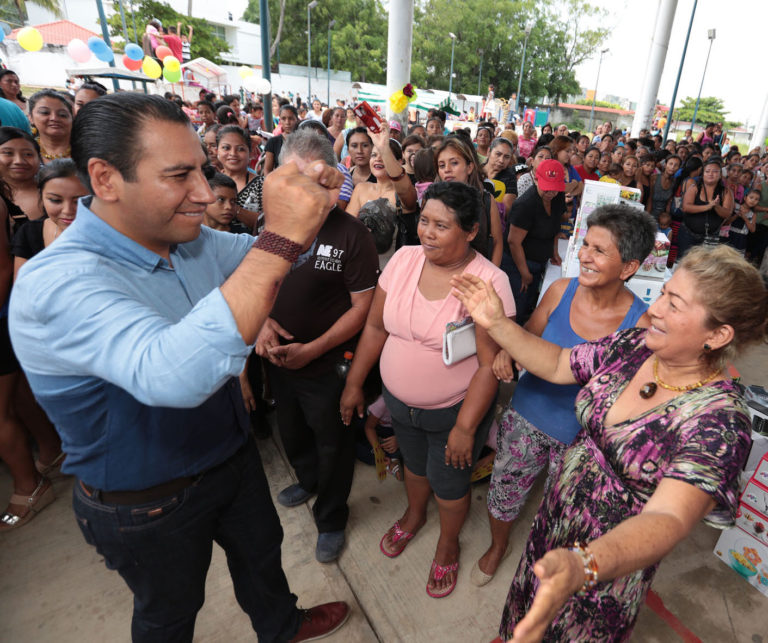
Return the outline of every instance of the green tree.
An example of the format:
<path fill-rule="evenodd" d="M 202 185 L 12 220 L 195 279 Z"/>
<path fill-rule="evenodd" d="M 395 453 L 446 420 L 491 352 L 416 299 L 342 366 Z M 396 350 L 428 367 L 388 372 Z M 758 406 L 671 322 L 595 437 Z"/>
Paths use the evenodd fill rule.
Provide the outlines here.
<path fill-rule="evenodd" d="M 497 97 L 508 97 L 517 90 L 521 60 L 526 39 L 525 26 L 531 16 L 536 16 L 525 50 L 525 64 L 522 80 L 520 104 L 530 104 L 549 96 L 557 103 L 562 97 L 578 91 L 579 86 L 575 78 L 575 67 L 593 54 L 606 37 L 607 29 L 585 29 L 589 20 L 597 24 L 602 13 L 590 5 L 576 0 L 559 0 L 553 3 L 542 0 L 466 0 L 460 3 L 453 0 L 425 0 L 417 12 L 414 30 L 414 53 L 412 59 L 412 81 L 418 85 L 448 90 L 451 52 L 450 31 L 457 35 L 453 87 L 456 92 L 474 94 L 477 90 L 480 61 L 479 50 L 483 49 L 482 93 L 490 82 L 495 85 Z"/>
<path fill-rule="evenodd" d="M 225 62 L 220 58 L 220 53 L 230 51 L 228 43 L 224 40 L 215 36 L 208 22 L 202 19 L 190 17 L 177 12 L 165 3 L 152 0 L 139 0 L 133 7 L 138 34 L 134 33 L 133 22 L 127 15 L 127 28 L 129 40 L 141 44 L 141 37 L 148 22 L 153 18 L 157 18 L 166 26 L 171 25 L 175 26 L 181 21 L 184 33 L 187 25 L 192 25 L 194 29 L 192 43 L 192 57 L 203 57 L 215 63 Z M 122 21 L 120 16 L 118 3 L 114 2 L 114 13 L 108 20 L 111 36 L 123 37 Z M 115 45 L 115 51 L 119 50 L 121 46 Z"/>
<path fill-rule="evenodd" d="M 601 107 L 615 109 L 623 109 L 621 105 L 616 104 L 605 101 L 596 100 L 594 103 L 595 107 Z M 593 101 L 588 99 L 580 99 L 574 102 L 576 103 L 574 104 L 590 106 L 593 104 Z"/>
<path fill-rule="evenodd" d="M 25 0 L 2 0 L 0 3 L 0 19 L 12 22 L 13 24 L 23 25 L 28 18 L 28 14 Z M 59 0 L 28 0 L 29 3 L 38 6 L 51 12 L 57 17 L 62 17 L 63 13 L 61 9 Z"/>
<path fill-rule="evenodd" d="M 722 122 L 725 127 L 735 127 L 740 125 L 740 123 L 726 120 L 726 116 L 729 112 L 725 110 L 725 107 L 722 99 L 715 97 L 701 97 L 696 115 L 696 122 L 703 126 L 709 122 Z M 686 97 L 681 102 L 680 106 L 673 111 L 673 120 L 678 120 L 692 122 L 696 104 L 696 98 L 692 97 Z"/>
<path fill-rule="evenodd" d="M 354 80 L 383 83 L 386 79 L 387 17 L 380 0 L 322 0 L 312 11 L 312 57 L 311 66 L 323 68 L 327 66 L 328 25 L 331 20 L 335 20 L 331 41 L 331 67 L 350 71 Z M 306 32 L 307 4 L 306 0 L 269 0 L 272 61 L 273 65 L 277 62 L 300 65 L 307 65 L 307 36 Z M 250 0 L 242 17 L 244 21 L 259 23 L 259 0 Z"/>

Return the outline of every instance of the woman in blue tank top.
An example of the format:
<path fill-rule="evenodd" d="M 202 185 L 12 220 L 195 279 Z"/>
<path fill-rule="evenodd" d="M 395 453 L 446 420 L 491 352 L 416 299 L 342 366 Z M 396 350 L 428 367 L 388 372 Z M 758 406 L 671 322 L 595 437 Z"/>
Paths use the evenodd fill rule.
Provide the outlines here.
<path fill-rule="evenodd" d="M 579 253 L 580 273 L 577 278 L 558 280 L 550 286 L 525 326 L 527 330 L 563 347 L 567 347 L 601 338 L 622 329 L 648 325 L 647 306 L 624 285 L 633 276 L 653 248 L 656 226 L 653 219 L 644 211 L 623 205 L 606 205 L 595 210 L 588 219 L 588 230 Z M 488 507 L 492 541 L 490 547 L 473 568 L 471 578 L 474 584 L 483 585 L 490 581 L 506 552 L 512 523 L 519 513 L 532 486 L 541 470 L 548 464 L 550 473 L 556 469 L 563 452 L 581 429 L 574 412 L 574 402 L 580 387 L 576 385 L 555 385 L 525 372 L 520 378 L 508 407 L 500 423 L 495 461 L 488 496 Z M 511 357 L 501 350 L 494 361 L 494 372 L 499 379 L 509 382 L 513 376 Z"/>

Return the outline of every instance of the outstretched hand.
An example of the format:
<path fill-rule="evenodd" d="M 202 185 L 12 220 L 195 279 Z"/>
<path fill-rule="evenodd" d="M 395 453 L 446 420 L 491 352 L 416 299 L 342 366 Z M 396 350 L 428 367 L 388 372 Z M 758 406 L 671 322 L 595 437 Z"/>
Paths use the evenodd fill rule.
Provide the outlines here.
<path fill-rule="evenodd" d="M 477 276 L 465 273 L 459 276 L 455 275 L 451 278 L 452 293 L 464 306 L 472 317 L 475 323 L 487 330 L 497 323 L 506 320 L 502 303 L 489 280 L 486 284 Z"/>
<path fill-rule="evenodd" d="M 566 549 L 560 548 L 549 552 L 535 563 L 533 571 L 540 581 L 533 603 L 527 614 L 516 626 L 509 643 L 537 643 L 543 639 L 546 629 L 566 602 L 584 583 L 584 572 L 582 564 L 577 555 Z"/>

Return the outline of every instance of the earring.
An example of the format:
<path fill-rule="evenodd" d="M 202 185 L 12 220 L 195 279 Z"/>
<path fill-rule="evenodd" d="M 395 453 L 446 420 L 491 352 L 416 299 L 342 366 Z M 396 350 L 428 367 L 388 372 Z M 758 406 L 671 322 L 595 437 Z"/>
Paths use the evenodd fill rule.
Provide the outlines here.
<path fill-rule="evenodd" d="M 710 345 L 706 343 L 705 343 L 703 347 L 704 352 L 710 352 L 712 349 Z"/>

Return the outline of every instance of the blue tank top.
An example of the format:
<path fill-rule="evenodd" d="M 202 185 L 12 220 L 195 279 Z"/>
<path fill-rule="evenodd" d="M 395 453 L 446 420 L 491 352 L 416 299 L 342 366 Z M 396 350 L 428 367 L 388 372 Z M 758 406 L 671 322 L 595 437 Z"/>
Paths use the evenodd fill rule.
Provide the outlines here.
<path fill-rule="evenodd" d="M 526 371 L 519 379 L 510 405 L 524 418 L 539 430 L 551 437 L 567 445 L 571 443 L 581 429 L 574 411 L 575 399 L 581 387 L 577 384 L 569 385 L 559 385 L 548 382 Z M 569 318 L 572 301 L 578 285 L 578 278 L 572 278 L 555 310 L 551 314 L 542 335 L 543 338 L 564 348 L 569 348 L 587 341 L 575 333 L 571 327 Z M 634 300 L 628 312 L 617 330 L 633 328 L 649 306 L 634 294 Z"/>

